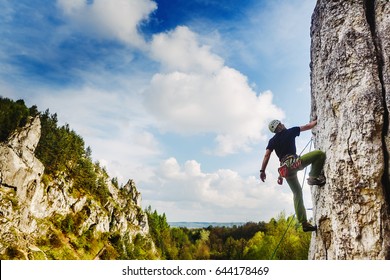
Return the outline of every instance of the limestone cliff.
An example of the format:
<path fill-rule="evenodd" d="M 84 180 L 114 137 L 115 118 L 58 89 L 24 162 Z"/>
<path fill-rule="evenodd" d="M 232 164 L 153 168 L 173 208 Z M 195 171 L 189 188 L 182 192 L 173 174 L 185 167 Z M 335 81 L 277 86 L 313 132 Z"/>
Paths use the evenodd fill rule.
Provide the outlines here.
<path fill-rule="evenodd" d="M 9 258 L 41 259 L 64 258 L 70 259 L 85 258 L 99 258 L 107 250 L 115 251 L 111 241 L 122 240 L 121 247 L 126 248 L 138 234 L 148 240 L 148 226 L 147 215 L 142 211 L 140 194 L 131 180 L 122 188 L 118 188 L 107 179 L 106 183 L 108 187 L 107 201 L 104 206 L 92 196 L 71 188 L 72 183 L 67 176 L 59 176 L 51 181 L 43 183 L 44 165 L 33 155 L 41 134 L 40 119 L 38 117 L 29 120 L 25 127 L 14 132 L 5 143 L 0 143 L 0 255 Z M 54 254 L 56 248 L 63 252 Z M 111 253 L 108 257 L 116 256 Z"/>
<path fill-rule="evenodd" d="M 328 183 L 322 187 L 312 187 L 314 209 L 314 218 L 319 228 L 312 236 L 309 259 L 390 259 L 390 233 L 389 204 L 390 200 L 389 155 L 390 144 L 389 139 L 390 73 L 390 2 L 386 0 L 318 0 L 312 19 L 311 35 L 312 39 L 311 60 L 312 117 L 318 117 L 318 125 L 314 131 L 316 148 L 326 152 L 327 160 L 324 170 Z"/>

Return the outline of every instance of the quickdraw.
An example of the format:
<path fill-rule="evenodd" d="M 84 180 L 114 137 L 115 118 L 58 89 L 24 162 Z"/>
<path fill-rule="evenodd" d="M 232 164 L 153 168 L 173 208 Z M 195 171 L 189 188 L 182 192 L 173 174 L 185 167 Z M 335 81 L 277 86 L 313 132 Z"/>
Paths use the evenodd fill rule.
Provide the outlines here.
<path fill-rule="evenodd" d="M 288 177 L 289 173 L 289 172 L 294 171 L 298 169 L 300 169 L 302 163 L 301 162 L 301 158 L 296 155 L 290 155 L 285 157 L 281 160 L 281 164 L 278 170 L 280 176 L 285 178 Z"/>

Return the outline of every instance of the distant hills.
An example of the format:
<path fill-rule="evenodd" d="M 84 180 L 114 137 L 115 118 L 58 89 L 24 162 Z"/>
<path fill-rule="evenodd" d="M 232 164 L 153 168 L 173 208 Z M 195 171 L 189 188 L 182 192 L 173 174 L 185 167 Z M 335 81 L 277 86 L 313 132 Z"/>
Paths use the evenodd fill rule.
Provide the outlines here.
<path fill-rule="evenodd" d="M 210 226 L 215 227 L 227 227 L 240 226 L 246 224 L 243 222 L 229 222 L 225 223 L 217 222 L 168 222 L 168 224 L 172 227 L 176 227 L 180 228 L 181 227 L 191 229 L 202 228 L 206 228 Z"/>

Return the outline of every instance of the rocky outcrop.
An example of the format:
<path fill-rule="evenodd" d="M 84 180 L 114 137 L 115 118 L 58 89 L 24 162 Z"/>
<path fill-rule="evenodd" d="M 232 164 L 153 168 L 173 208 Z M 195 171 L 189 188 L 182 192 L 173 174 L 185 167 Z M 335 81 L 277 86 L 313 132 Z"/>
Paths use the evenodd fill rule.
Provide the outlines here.
<path fill-rule="evenodd" d="M 312 187 L 314 209 L 314 218 L 319 228 L 312 238 L 309 259 L 390 259 L 390 232 L 389 205 L 390 201 L 389 154 L 390 59 L 390 2 L 383 0 L 353 0 L 349 1 L 339 0 L 332 1 L 318 0 L 312 19 L 311 35 L 312 39 L 311 56 L 312 117 L 318 117 L 318 125 L 314 131 L 316 148 L 326 152 L 327 160 L 324 170 L 328 183 L 323 187 Z"/>
<path fill-rule="evenodd" d="M 44 165 L 35 157 L 34 153 L 39 141 L 41 132 L 40 120 L 38 116 L 34 119 L 30 119 L 25 127 L 14 132 L 5 143 L 0 143 L 0 256 L 10 247 L 18 248 L 28 259 L 31 251 L 41 251 L 36 241 L 41 237 L 47 235 L 52 231 L 56 220 L 63 220 L 66 216 L 73 217 L 77 223 L 74 234 L 80 236 L 89 231 L 96 235 L 104 233 L 117 234 L 129 242 L 138 234 L 147 237 L 149 232 L 147 216 L 141 209 L 141 197 L 133 181 L 129 180 L 125 187 L 119 188 L 112 184 L 110 180 L 106 179 L 106 183 L 108 187 L 107 202 L 103 205 L 92 197 L 73 190 L 71 180 L 64 175 L 43 184 L 42 179 L 44 172 Z"/>

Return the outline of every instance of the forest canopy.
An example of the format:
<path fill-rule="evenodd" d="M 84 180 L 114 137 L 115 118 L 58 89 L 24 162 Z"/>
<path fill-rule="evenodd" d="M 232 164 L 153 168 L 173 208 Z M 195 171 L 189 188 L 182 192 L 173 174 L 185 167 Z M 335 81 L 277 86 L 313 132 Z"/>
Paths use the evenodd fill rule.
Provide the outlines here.
<path fill-rule="evenodd" d="M 220 260 L 239 260 L 246 259 L 251 260 L 262 259 L 267 260 L 271 259 L 280 260 L 304 260 L 308 258 L 308 252 L 311 238 L 311 234 L 303 232 L 298 221 L 294 216 L 287 217 L 282 212 L 277 219 L 272 219 L 268 222 L 249 222 L 241 226 L 225 227 L 211 227 L 196 229 L 170 227 L 165 214 L 160 215 L 149 207 L 146 211 L 148 217 L 150 229 L 150 233 L 162 259 L 173 260 L 205 260 L 209 259 Z"/>

